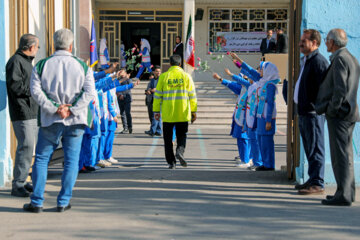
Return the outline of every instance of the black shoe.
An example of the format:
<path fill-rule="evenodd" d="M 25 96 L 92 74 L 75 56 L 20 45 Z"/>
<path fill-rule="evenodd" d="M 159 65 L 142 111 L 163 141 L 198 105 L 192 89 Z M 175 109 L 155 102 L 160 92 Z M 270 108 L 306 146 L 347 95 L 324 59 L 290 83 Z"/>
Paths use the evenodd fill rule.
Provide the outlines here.
<path fill-rule="evenodd" d="M 128 132 L 130 133 L 128 134 L 132 134 L 133 131 L 132 128 L 129 128 Z"/>
<path fill-rule="evenodd" d="M 264 166 L 259 166 L 261 167 L 257 167 L 255 171 L 273 171 L 276 169 L 272 168 L 268 168 Z"/>
<path fill-rule="evenodd" d="M 294 188 L 297 190 L 299 190 L 307 188 L 309 185 L 310 187 L 310 183 L 308 182 L 303 183 L 305 184 L 296 184 Z"/>
<path fill-rule="evenodd" d="M 96 171 L 96 169 L 94 167 L 90 166 L 85 166 L 85 169 L 88 171 L 93 172 L 91 171 Z"/>
<path fill-rule="evenodd" d="M 156 133 L 153 135 L 158 136 L 163 136 L 159 133 Z"/>
<path fill-rule="evenodd" d="M 169 167 L 167 168 L 172 169 L 176 169 L 176 164 L 169 164 Z"/>
<path fill-rule="evenodd" d="M 30 193 L 24 188 L 26 187 L 22 187 L 20 188 L 16 188 L 16 189 L 14 188 L 12 189 L 11 194 L 12 196 L 21 197 L 29 197 L 30 195 Z"/>
<path fill-rule="evenodd" d="M 29 192 L 33 192 L 33 188 L 32 184 L 28 183 L 27 182 L 24 186 L 25 189 Z"/>
<path fill-rule="evenodd" d="M 260 166 L 256 166 L 255 165 L 248 167 L 248 170 L 255 171 L 256 171 L 256 169 Z"/>
<path fill-rule="evenodd" d="M 38 207 L 34 206 L 30 203 L 28 204 L 24 204 L 23 209 L 24 211 L 36 213 L 41 213 L 43 211 L 43 207 Z"/>
<path fill-rule="evenodd" d="M 329 199 L 323 200 L 320 202 L 324 205 L 337 206 L 351 206 L 352 204 L 351 202 L 341 201 L 334 198 Z"/>
<path fill-rule="evenodd" d="M 128 129 L 124 129 L 119 133 L 124 134 L 130 133 L 129 132 L 129 130 Z"/>
<path fill-rule="evenodd" d="M 69 204 L 66 206 L 57 206 L 57 210 L 56 208 L 57 212 L 63 212 L 71 209 L 71 205 Z"/>
<path fill-rule="evenodd" d="M 183 154 L 178 153 L 177 152 L 176 157 L 179 161 L 181 166 L 183 167 L 187 167 L 187 163 L 184 158 Z"/>
<path fill-rule="evenodd" d="M 330 200 L 334 198 L 334 196 L 332 195 L 326 195 L 326 200 Z"/>
<path fill-rule="evenodd" d="M 78 171 L 80 172 L 78 173 L 90 173 L 90 171 L 89 171 L 84 167 Z"/>

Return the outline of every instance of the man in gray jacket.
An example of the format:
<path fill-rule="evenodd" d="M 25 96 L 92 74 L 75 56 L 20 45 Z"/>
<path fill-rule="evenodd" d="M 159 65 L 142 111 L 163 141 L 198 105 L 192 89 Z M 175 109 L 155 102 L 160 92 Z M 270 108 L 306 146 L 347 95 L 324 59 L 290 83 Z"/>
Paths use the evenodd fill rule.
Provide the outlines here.
<path fill-rule="evenodd" d="M 347 43 L 347 37 L 345 31 L 341 29 L 332 29 L 328 34 L 325 40 L 328 52 L 333 53 L 330 57 L 331 64 L 324 80 L 320 87 L 316 102 L 315 108 L 317 113 L 321 114 L 325 113 L 328 125 L 332 167 L 337 185 L 337 189 L 334 196 L 327 196 L 325 200 L 322 200 L 322 204 L 326 205 L 349 206 L 355 201 L 355 189 L 352 135 L 356 122 L 360 120 L 357 102 L 357 95 L 360 72 L 360 67 L 358 62 L 354 56 L 345 47 Z"/>
<path fill-rule="evenodd" d="M 68 29 L 61 29 L 55 32 L 54 37 L 55 53 L 48 58 L 39 61 L 33 70 L 30 85 L 31 94 L 40 107 L 40 116 L 39 120 L 40 124 L 35 160 L 33 167 L 32 178 L 34 190 L 31 196 L 31 203 L 23 205 L 24 210 L 38 213 L 42 211 L 47 174 L 48 163 L 51 155 L 58 145 L 61 138 L 64 155 L 64 168 L 62 176 L 62 186 L 57 198 L 57 211 L 62 212 L 71 208 L 70 204 L 70 200 L 72 196 L 72 190 L 75 184 L 79 168 L 79 159 L 81 144 L 85 127 L 90 124 L 88 116 L 88 107 L 90 102 L 98 96 L 95 90 L 95 84 L 92 70 L 82 61 L 72 55 L 72 49 L 74 37 L 73 33 Z"/>

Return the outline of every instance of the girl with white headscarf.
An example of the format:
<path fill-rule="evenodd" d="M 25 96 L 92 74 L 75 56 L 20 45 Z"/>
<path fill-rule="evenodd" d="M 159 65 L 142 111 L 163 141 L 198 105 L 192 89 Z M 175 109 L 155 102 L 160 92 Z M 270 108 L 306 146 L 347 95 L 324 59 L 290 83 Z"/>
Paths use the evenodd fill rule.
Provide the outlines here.
<path fill-rule="evenodd" d="M 136 76 L 136 78 L 140 78 L 141 75 L 146 68 L 149 73 L 151 73 L 152 72 L 151 65 L 150 53 L 151 49 L 149 42 L 146 39 L 142 38 L 140 43 L 141 45 L 141 49 L 140 53 L 142 57 L 142 60 L 140 68 Z"/>
<path fill-rule="evenodd" d="M 275 167 L 274 137 L 276 128 L 276 109 L 275 96 L 277 93 L 277 88 L 276 84 L 280 81 L 280 79 L 277 67 L 272 62 L 260 62 L 260 72 L 258 72 L 244 62 L 240 60 L 241 72 L 258 83 L 256 83 L 256 89 L 252 89 L 250 100 L 250 110 L 248 115 L 249 119 L 255 119 L 256 123 L 256 133 L 263 164 L 264 165 L 255 169 L 258 171 L 273 171 Z"/>
<path fill-rule="evenodd" d="M 108 51 L 107 46 L 107 42 L 106 38 L 102 38 L 100 41 L 99 56 L 100 54 L 100 64 L 102 69 L 106 69 L 109 68 L 110 64 L 110 60 Z"/>

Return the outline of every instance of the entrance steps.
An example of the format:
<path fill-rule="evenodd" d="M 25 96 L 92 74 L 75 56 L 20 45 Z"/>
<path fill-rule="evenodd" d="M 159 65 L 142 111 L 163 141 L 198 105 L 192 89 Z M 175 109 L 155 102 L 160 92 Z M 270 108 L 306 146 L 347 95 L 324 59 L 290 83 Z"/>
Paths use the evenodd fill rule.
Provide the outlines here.
<path fill-rule="evenodd" d="M 195 81 L 196 91 L 197 92 L 198 106 L 197 119 L 194 124 L 202 128 L 228 128 L 232 122 L 232 116 L 237 98 L 235 94 L 227 88 L 216 81 Z M 136 88 L 132 89 L 132 95 L 133 99 L 132 106 L 132 110 L 133 124 L 135 128 L 149 128 L 150 124 L 147 111 L 147 108 L 145 104 L 145 95 L 144 93 L 148 83 L 148 81 L 141 81 L 139 85 Z M 276 102 L 278 114 L 277 115 L 277 126 L 281 127 L 285 127 L 287 123 L 287 106 L 286 106 L 281 93 L 282 91 L 282 85 L 278 84 L 278 93 Z"/>

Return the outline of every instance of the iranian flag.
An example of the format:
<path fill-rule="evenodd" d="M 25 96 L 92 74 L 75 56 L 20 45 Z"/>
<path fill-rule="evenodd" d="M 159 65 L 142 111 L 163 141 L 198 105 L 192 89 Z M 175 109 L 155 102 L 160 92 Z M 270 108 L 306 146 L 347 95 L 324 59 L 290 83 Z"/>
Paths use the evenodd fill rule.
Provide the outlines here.
<path fill-rule="evenodd" d="M 194 39 L 192 35 L 192 19 L 190 14 L 188 27 L 187 34 L 186 44 L 185 57 L 186 63 L 193 67 L 195 67 L 195 55 L 194 57 L 195 49 L 195 44 Z"/>

